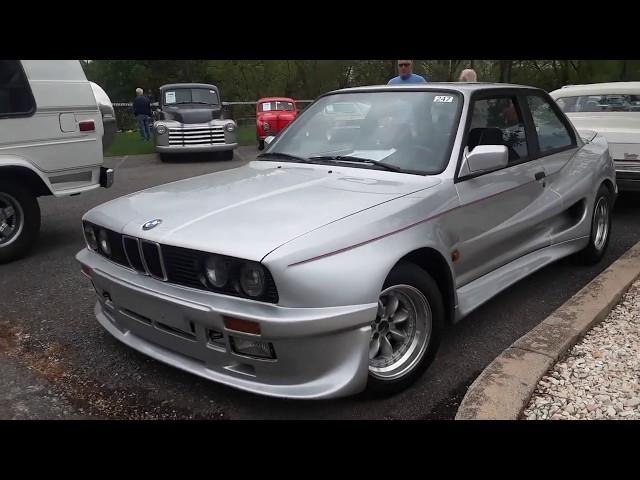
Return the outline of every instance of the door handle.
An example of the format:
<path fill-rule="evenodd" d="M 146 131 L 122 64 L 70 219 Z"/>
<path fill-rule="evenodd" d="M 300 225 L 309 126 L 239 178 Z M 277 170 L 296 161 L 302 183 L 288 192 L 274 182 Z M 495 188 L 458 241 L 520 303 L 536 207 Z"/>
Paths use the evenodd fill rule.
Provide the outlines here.
<path fill-rule="evenodd" d="M 535 180 L 539 180 L 544 178 L 546 176 L 545 172 L 540 171 L 540 172 L 535 173 Z"/>

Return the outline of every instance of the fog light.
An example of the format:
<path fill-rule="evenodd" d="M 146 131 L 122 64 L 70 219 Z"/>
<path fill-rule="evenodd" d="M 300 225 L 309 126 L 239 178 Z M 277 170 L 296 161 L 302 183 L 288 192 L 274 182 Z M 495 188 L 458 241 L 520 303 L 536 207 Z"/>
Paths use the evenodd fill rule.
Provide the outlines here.
<path fill-rule="evenodd" d="M 272 344 L 269 342 L 230 336 L 230 343 L 234 352 L 240 355 L 257 358 L 270 359 L 275 359 L 276 357 L 274 348 Z"/>

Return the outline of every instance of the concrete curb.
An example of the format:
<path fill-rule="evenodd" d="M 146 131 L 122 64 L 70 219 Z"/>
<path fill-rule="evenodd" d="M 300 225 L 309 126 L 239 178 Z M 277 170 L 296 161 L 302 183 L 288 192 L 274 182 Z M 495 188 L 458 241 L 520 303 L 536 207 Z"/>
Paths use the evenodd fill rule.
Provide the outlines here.
<path fill-rule="evenodd" d="M 502 352 L 478 377 L 469 388 L 456 414 L 455 420 L 517 420 L 528 404 L 538 382 L 558 360 L 596 324 L 604 320 L 630 286 L 640 275 L 640 241 L 541 323 Z"/>

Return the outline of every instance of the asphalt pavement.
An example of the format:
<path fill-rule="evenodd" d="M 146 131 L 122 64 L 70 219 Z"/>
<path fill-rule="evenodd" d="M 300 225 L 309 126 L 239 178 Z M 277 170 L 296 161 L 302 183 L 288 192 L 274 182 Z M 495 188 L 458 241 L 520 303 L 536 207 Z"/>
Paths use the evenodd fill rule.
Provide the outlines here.
<path fill-rule="evenodd" d="M 614 210 L 611 242 L 605 258 L 597 266 L 585 267 L 568 258 L 545 268 L 503 292 L 446 332 L 436 360 L 418 382 L 401 394 L 386 399 L 370 398 L 364 395 L 329 401 L 295 401 L 265 398 L 213 383 L 153 360 L 125 346 L 110 336 L 96 321 L 93 314 L 95 295 L 90 283 L 80 272 L 74 255 L 84 247 L 80 219 L 87 210 L 110 199 L 155 185 L 238 166 L 251 159 L 258 153 L 255 147 L 241 147 L 231 162 L 199 158 L 162 164 L 155 155 L 108 158 L 107 164 L 116 168 L 116 181 L 113 187 L 62 199 L 44 197 L 39 200 L 43 216 L 41 232 L 38 242 L 28 257 L 0 267 L 0 418 L 142 418 L 275 419 L 452 419 L 467 388 L 484 368 L 509 345 L 538 324 L 640 239 L 640 194 L 622 194 Z"/>

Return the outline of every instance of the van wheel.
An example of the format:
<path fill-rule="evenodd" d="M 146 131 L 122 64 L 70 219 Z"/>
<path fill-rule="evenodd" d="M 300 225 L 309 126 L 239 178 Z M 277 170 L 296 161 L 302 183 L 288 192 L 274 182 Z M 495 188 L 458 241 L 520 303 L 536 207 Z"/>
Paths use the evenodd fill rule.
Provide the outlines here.
<path fill-rule="evenodd" d="M 601 185 L 596 196 L 595 205 L 592 216 L 591 227 L 591 232 L 588 245 L 578 255 L 579 260 L 583 263 L 589 265 L 597 263 L 603 257 L 609 243 L 612 219 L 611 216 L 611 194 L 609 190 L 605 185 Z"/>
<path fill-rule="evenodd" d="M 433 278 L 425 271 L 413 263 L 401 263 L 392 270 L 385 282 L 378 301 L 378 312 L 372 326 L 369 348 L 369 375 L 367 388 L 370 393 L 386 395 L 398 392 L 406 388 L 420 376 L 433 360 L 439 345 L 444 322 L 444 307 L 441 293 Z"/>
<path fill-rule="evenodd" d="M 25 255 L 35 241 L 39 232 L 41 219 L 39 205 L 35 196 L 27 188 L 5 181 L 0 181 L 0 264 L 15 260 Z"/>

